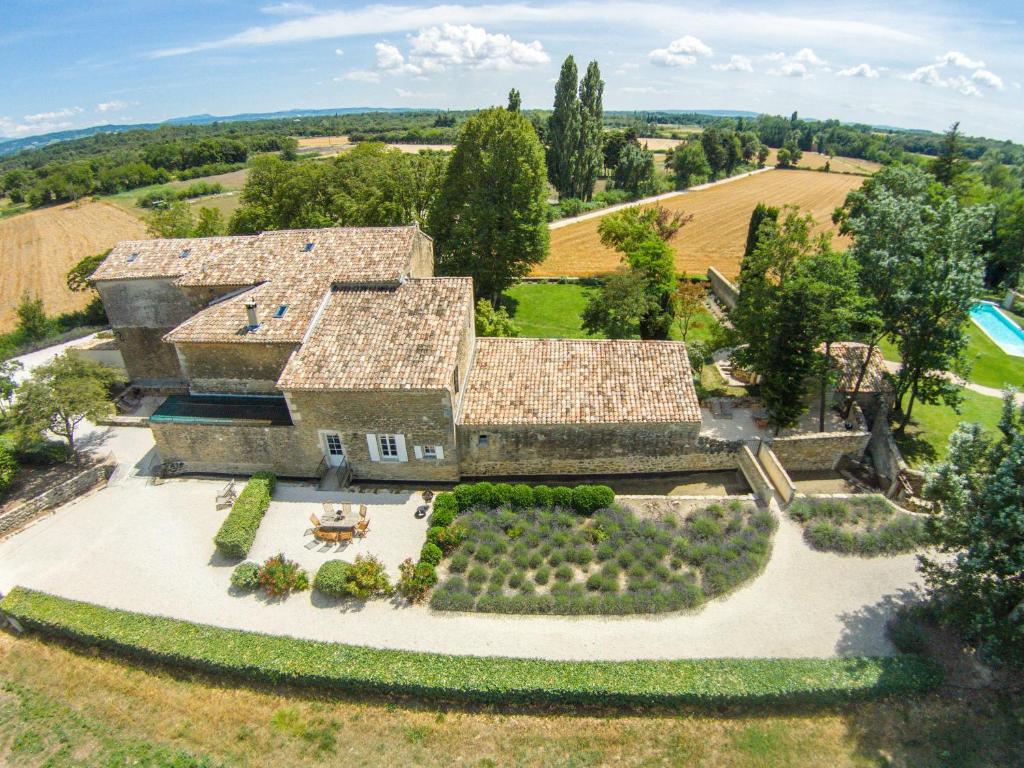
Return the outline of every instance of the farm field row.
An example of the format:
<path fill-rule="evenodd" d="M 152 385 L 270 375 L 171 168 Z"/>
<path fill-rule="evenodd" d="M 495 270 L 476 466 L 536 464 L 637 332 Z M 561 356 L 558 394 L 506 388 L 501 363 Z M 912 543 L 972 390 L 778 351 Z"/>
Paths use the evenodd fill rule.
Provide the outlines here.
<path fill-rule="evenodd" d="M 704 274 L 711 265 L 730 277 L 738 275 L 750 214 L 757 203 L 761 202 L 779 206 L 791 204 L 812 215 L 817 223 L 817 231 L 835 231 L 830 221 L 833 210 L 843 203 L 848 192 L 859 187 L 864 178 L 850 175 L 815 173 L 793 170 L 776 170 L 675 197 L 661 203 L 671 211 L 683 211 L 695 217 L 674 239 L 677 269 L 688 274 Z M 535 276 L 592 276 L 610 273 L 619 266 L 619 255 L 601 244 L 598 232 L 600 217 L 552 230 L 549 257 L 533 270 Z M 834 241 L 838 248 L 849 246 L 848 238 L 837 237 Z"/>
<path fill-rule="evenodd" d="M 147 237 L 144 223 L 115 206 L 102 202 L 90 201 L 59 205 L 29 212 L 0 220 L 0 331 L 10 331 L 16 324 L 15 308 L 20 297 L 26 292 L 42 298 L 48 315 L 81 309 L 89 302 L 88 294 L 70 292 L 65 285 L 66 272 L 84 257 L 107 250 L 120 240 Z"/>

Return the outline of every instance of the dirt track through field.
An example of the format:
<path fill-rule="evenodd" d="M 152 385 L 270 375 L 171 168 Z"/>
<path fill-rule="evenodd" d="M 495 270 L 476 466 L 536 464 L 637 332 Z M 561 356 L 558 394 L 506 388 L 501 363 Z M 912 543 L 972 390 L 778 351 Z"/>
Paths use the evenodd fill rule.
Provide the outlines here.
<path fill-rule="evenodd" d="M 24 292 L 42 297 L 48 315 L 84 308 L 90 297 L 85 293 L 72 293 L 66 288 L 65 279 L 67 271 L 85 256 L 105 251 L 120 240 L 146 238 L 145 224 L 115 206 L 99 202 L 87 202 L 79 204 L 68 204 L 42 209 L 0 220 L 0 331 L 10 331 L 15 325 L 15 306 Z"/>
<path fill-rule="evenodd" d="M 772 170 L 732 182 L 662 200 L 662 205 L 672 211 L 683 211 L 695 217 L 673 240 L 677 269 L 690 274 L 703 274 L 713 265 L 731 278 L 738 274 L 751 211 L 758 202 L 780 205 L 792 204 L 813 215 L 819 230 L 833 229 L 830 218 L 834 208 L 841 204 L 850 190 L 859 188 L 864 177 L 793 170 Z M 532 272 L 538 276 L 591 276 L 609 273 L 619 266 L 619 254 L 602 246 L 598 234 L 599 217 L 551 231 L 550 256 Z M 849 245 L 848 239 L 836 237 L 833 243 L 843 249 Z"/>

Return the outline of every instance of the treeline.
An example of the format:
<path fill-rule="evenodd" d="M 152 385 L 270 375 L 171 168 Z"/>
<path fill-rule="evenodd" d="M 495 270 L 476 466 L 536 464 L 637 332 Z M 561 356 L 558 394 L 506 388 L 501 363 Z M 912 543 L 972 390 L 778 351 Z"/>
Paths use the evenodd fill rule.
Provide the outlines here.
<path fill-rule="evenodd" d="M 0 194 L 5 194 L 15 203 L 27 202 L 32 207 L 75 200 L 91 194 L 110 194 L 178 179 L 189 179 L 240 168 L 253 154 L 278 151 L 294 154 L 297 144 L 290 136 L 265 133 L 240 134 L 236 136 L 179 137 L 168 139 L 176 130 L 162 128 L 155 131 L 139 131 L 110 135 L 98 135 L 13 155 L 0 163 Z"/>
<path fill-rule="evenodd" d="M 183 188 L 175 189 L 171 188 L 152 191 L 138 198 L 136 205 L 143 208 L 158 208 L 174 202 L 193 199 L 206 196 L 218 194 L 224 191 L 223 185 L 215 182 L 198 181 Z"/>

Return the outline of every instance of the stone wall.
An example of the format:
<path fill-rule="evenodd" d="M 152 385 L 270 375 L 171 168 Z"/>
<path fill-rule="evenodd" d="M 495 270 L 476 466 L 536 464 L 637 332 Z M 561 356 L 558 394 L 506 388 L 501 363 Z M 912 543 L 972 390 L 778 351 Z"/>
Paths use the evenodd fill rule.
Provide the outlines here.
<path fill-rule="evenodd" d="M 710 267 L 707 274 L 712 286 L 712 290 L 718 299 L 730 310 L 735 309 L 738 302 L 739 294 L 739 289 L 719 271 L 715 267 Z"/>
<path fill-rule="evenodd" d="M 114 470 L 115 464 L 112 457 L 108 457 L 104 462 L 84 470 L 73 477 L 49 489 L 41 494 L 10 510 L 0 514 L 0 535 L 17 528 L 41 512 L 64 503 L 84 494 L 99 484 L 107 481 Z"/>
<path fill-rule="evenodd" d="M 134 280 L 98 281 L 95 286 L 103 302 L 128 374 L 132 381 L 143 384 L 181 381 L 183 377 L 174 348 L 162 340 L 164 335 L 192 315 L 194 310 L 189 298 L 174 284 L 172 277 Z"/>
<path fill-rule="evenodd" d="M 433 240 L 417 228 L 414 238 L 412 260 L 410 271 L 410 276 L 414 278 L 425 278 L 434 276 Z"/>
<path fill-rule="evenodd" d="M 461 470 L 464 476 L 528 476 L 603 475 L 676 472 L 736 469 L 740 443 L 698 437 L 699 425 L 688 423 L 609 424 L 457 426 Z M 486 435 L 486 446 L 480 443 L 480 435 Z"/>
<path fill-rule="evenodd" d="M 179 343 L 174 346 L 181 364 L 181 369 L 188 380 L 191 391 L 201 392 L 244 394 L 269 394 L 278 393 L 276 383 L 290 355 L 299 345 L 292 343 Z"/>
<path fill-rule="evenodd" d="M 784 503 L 789 503 L 795 495 L 797 490 L 795 485 L 778 458 L 767 443 L 762 441 L 758 444 L 757 458 Z"/>
<path fill-rule="evenodd" d="M 281 476 L 314 477 L 324 455 L 314 437 L 311 441 L 301 430 L 294 427 L 238 423 L 230 424 L 211 424 L 168 422 L 152 422 L 151 427 L 157 449 L 163 462 L 181 462 L 186 472 L 248 475 L 258 471 L 271 471 Z"/>
<path fill-rule="evenodd" d="M 870 439 L 870 434 L 865 431 L 854 430 L 845 432 L 816 433 L 777 438 L 770 441 L 771 448 L 782 464 L 789 471 L 834 470 L 845 455 L 855 458 L 861 457 Z"/>
<path fill-rule="evenodd" d="M 745 444 L 740 450 L 738 456 L 738 464 L 740 470 L 755 494 L 760 500 L 766 503 L 774 497 L 774 486 L 760 463 Z"/>
<path fill-rule="evenodd" d="M 287 391 L 286 395 L 293 420 L 304 445 L 321 446 L 320 430 L 336 431 L 340 434 L 346 458 L 356 480 L 413 481 L 456 481 L 459 477 L 459 455 L 456 443 L 451 391 L 447 388 L 436 390 L 322 391 Z M 374 461 L 371 456 L 366 435 L 397 434 L 404 437 L 408 461 Z M 415 457 L 415 446 L 441 446 L 443 458 L 431 459 Z"/>

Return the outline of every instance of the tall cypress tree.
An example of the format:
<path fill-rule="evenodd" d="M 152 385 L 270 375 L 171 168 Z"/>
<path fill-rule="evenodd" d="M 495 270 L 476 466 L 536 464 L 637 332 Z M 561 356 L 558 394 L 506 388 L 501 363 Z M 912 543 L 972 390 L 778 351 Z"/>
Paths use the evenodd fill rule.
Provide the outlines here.
<path fill-rule="evenodd" d="M 508 99 L 508 104 L 507 109 L 511 112 L 519 112 L 521 109 L 521 97 L 520 93 L 515 87 L 509 90 Z"/>
<path fill-rule="evenodd" d="M 554 109 L 548 124 L 548 179 L 562 197 L 573 197 L 576 190 L 574 182 L 577 177 L 577 148 L 580 140 L 581 124 L 580 106 L 577 94 L 578 72 L 573 58 L 570 54 L 563 63 L 555 91 Z"/>
<path fill-rule="evenodd" d="M 604 82 L 601 77 L 597 61 L 591 61 L 579 86 L 580 110 L 580 131 L 578 143 L 578 174 L 575 180 L 575 197 L 585 200 L 590 200 L 602 165 L 603 155 L 603 94 Z"/>

